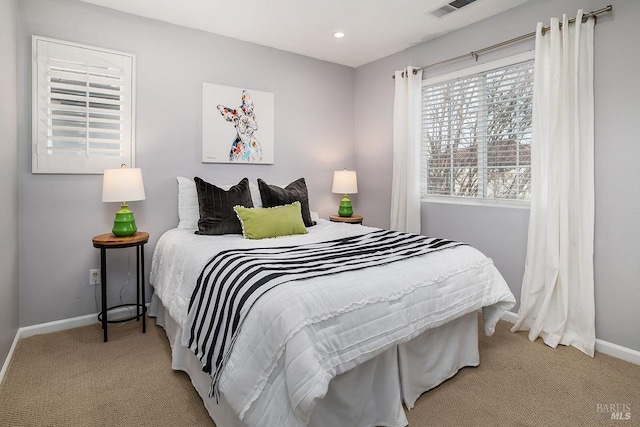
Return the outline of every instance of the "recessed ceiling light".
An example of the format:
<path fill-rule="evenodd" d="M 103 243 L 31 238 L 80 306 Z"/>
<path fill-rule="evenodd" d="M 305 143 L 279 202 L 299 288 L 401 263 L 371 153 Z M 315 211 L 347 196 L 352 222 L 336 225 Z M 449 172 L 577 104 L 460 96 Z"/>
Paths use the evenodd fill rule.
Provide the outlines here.
<path fill-rule="evenodd" d="M 343 38 L 345 35 L 345 33 L 341 32 L 336 32 L 332 35 L 336 38 Z"/>

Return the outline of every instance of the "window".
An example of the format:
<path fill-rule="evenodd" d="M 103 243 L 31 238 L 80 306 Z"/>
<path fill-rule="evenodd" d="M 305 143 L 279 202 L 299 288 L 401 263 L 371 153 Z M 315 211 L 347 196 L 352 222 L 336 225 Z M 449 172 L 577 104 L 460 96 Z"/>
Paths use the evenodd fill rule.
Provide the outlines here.
<path fill-rule="evenodd" d="M 422 197 L 445 196 L 470 199 L 513 200 L 529 200 L 531 188 L 530 162 L 533 82 L 533 52 L 455 73 L 423 81 L 422 92 Z"/>
<path fill-rule="evenodd" d="M 34 36 L 32 40 L 33 62 L 32 173 L 60 173 L 101 174 L 105 168 L 118 168 L 122 163 L 134 167 L 134 95 L 133 80 L 135 59 L 133 55 Z"/>

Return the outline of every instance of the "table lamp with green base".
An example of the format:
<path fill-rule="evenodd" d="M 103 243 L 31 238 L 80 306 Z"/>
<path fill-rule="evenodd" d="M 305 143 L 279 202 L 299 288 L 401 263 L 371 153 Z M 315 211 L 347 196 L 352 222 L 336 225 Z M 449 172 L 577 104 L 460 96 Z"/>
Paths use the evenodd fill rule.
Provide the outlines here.
<path fill-rule="evenodd" d="M 104 169 L 102 200 L 104 202 L 121 202 L 120 210 L 116 212 L 112 233 L 119 237 L 125 237 L 130 236 L 136 233 L 137 229 L 133 213 L 129 208 L 127 203 L 131 201 L 137 201 L 146 199 L 141 172 L 139 168 L 128 168 L 123 164 L 121 168 L 117 169 Z"/>
<path fill-rule="evenodd" d="M 338 211 L 338 215 L 342 217 L 349 217 L 353 215 L 353 210 L 351 201 L 348 196 L 348 194 L 354 194 L 358 193 L 356 172 L 345 169 L 342 171 L 335 171 L 333 180 L 332 191 L 334 193 L 343 194 L 343 198 L 341 199 Z"/>

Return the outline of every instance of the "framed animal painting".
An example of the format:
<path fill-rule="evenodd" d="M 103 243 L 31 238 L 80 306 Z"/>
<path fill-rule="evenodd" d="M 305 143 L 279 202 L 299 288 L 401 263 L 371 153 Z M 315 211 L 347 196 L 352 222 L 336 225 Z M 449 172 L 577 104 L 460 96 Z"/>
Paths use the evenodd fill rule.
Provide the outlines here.
<path fill-rule="evenodd" d="M 251 89 L 226 86 L 208 83 L 203 83 L 202 106 L 202 163 L 211 163 L 274 164 L 274 94 Z"/>

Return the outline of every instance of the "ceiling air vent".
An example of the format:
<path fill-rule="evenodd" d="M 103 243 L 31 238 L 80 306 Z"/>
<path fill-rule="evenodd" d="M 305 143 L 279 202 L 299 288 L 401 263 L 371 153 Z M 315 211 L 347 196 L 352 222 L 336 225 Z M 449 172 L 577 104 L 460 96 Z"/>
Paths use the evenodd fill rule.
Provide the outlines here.
<path fill-rule="evenodd" d="M 441 17 L 458 10 L 467 5 L 472 3 L 477 0 L 455 0 L 429 13 L 434 16 Z"/>

